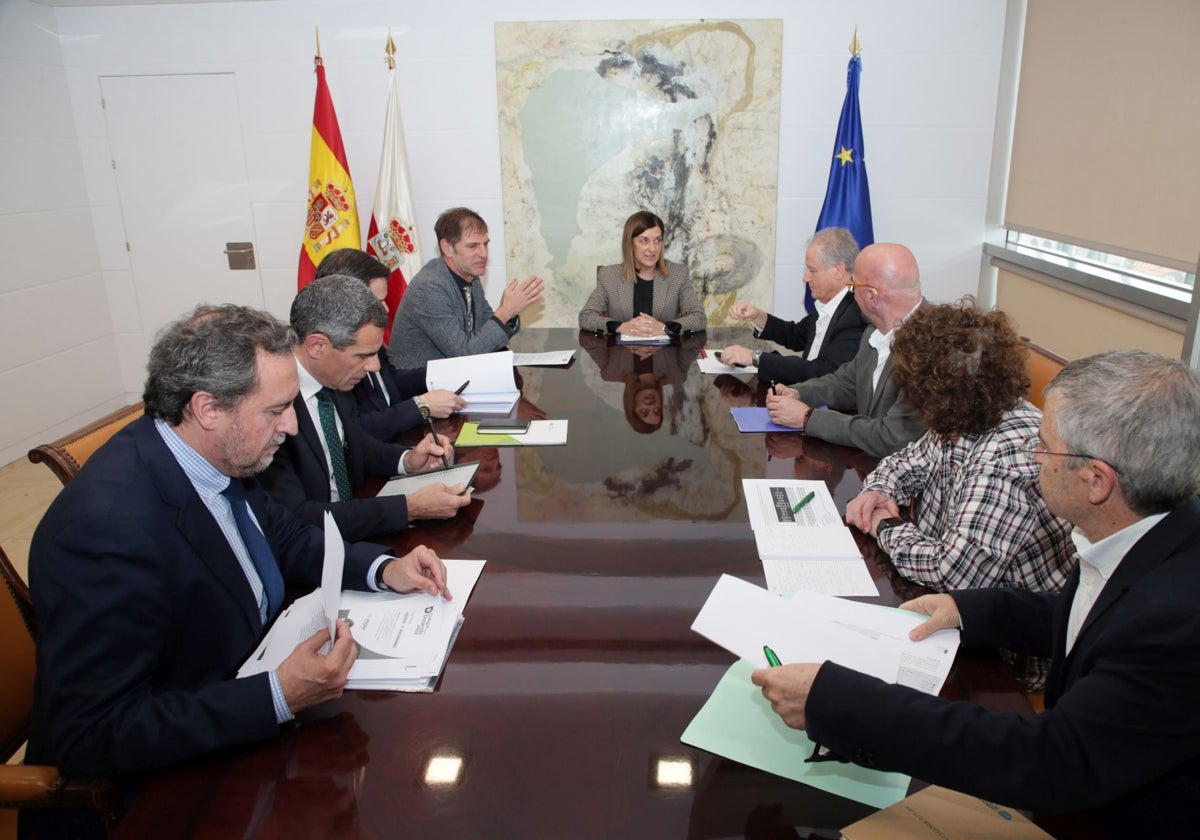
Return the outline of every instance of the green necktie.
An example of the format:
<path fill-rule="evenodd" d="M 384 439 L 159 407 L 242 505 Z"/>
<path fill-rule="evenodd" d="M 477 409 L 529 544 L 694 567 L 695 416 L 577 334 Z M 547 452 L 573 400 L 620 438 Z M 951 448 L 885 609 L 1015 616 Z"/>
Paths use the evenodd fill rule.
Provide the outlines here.
<path fill-rule="evenodd" d="M 325 387 L 317 392 L 318 412 L 322 430 L 329 453 L 334 478 L 340 500 L 345 501 L 353 498 L 353 493 L 348 473 L 342 441 L 338 433 L 335 418 L 335 409 L 332 393 Z"/>

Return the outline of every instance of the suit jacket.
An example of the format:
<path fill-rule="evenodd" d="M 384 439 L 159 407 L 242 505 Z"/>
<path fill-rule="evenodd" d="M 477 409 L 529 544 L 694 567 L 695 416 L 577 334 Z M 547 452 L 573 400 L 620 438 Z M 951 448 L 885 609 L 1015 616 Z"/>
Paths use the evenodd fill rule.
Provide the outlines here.
<path fill-rule="evenodd" d="M 667 274 L 656 276 L 654 283 L 652 314 L 659 322 L 678 322 L 682 331 L 698 331 L 706 329 L 706 317 L 703 306 L 685 265 L 667 261 Z M 634 316 L 634 283 L 625 282 L 621 277 L 622 265 L 598 267 L 596 286 L 579 314 L 580 329 L 601 332 L 606 331 L 608 320 L 625 322 Z"/>
<path fill-rule="evenodd" d="M 1066 622 L 1079 580 L 1078 569 L 1061 594 L 1015 589 L 970 590 L 953 594 L 963 619 L 963 645 L 997 645 L 1020 651 L 1052 655 L 1043 713 L 1025 721 L 1013 714 L 987 713 L 966 702 L 954 704 L 825 663 L 815 680 L 805 709 L 810 737 L 862 765 L 897 770 L 1004 804 L 1047 812 L 1089 809 L 1113 837 L 1167 837 L 1191 822 L 1200 785 L 1200 583 L 1200 501 L 1193 497 L 1169 514 L 1131 548 L 1104 587 L 1068 655 L 1065 650 Z"/>
<path fill-rule="evenodd" d="M 846 293 L 832 315 L 826 333 L 816 356 L 811 358 L 769 352 L 762 355 L 758 367 L 759 380 L 773 380 L 786 383 L 800 382 L 827 374 L 853 359 L 867 324 L 852 293 Z M 756 337 L 772 341 L 792 350 L 807 353 L 815 337 L 817 314 L 812 312 L 798 322 L 785 321 L 769 314 L 766 323 Z"/>
<path fill-rule="evenodd" d="M 354 541 L 373 535 L 392 533 L 406 529 L 408 522 L 405 496 L 390 496 L 331 501 L 329 468 L 317 429 L 302 397 L 298 395 L 294 402 L 299 430 L 297 435 L 288 437 L 260 478 L 264 488 L 279 503 L 307 522 L 321 524 L 325 510 L 332 512 L 344 539 Z M 391 477 L 397 473 L 399 461 L 408 447 L 384 442 L 367 434 L 361 426 L 354 397 L 350 393 L 334 391 L 334 403 L 343 427 L 345 456 L 351 485 L 356 491 L 368 475 Z"/>
<path fill-rule="evenodd" d="M 234 680 L 235 671 L 259 641 L 263 630 L 252 588 L 218 525 L 148 417 L 132 422 L 99 450 L 51 505 L 33 537 L 28 574 L 38 622 L 36 684 L 27 761 L 59 765 L 67 775 L 136 775 L 156 770 L 189 757 L 276 736 L 278 730 L 267 675 Z M 249 502 L 289 585 L 310 588 L 319 585 L 324 553 L 323 531 L 301 523 L 250 480 L 245 482 Z M 364 590 L 370 564 L 388 548 L 363 544 L 347 547 L 344 586 Z"/>
<path fill-rule="evenodd" d="M 893 357 L 889 356 L 876 388 L 872 388 L 873 373 L 878 359 L 878 352 L 868 343 L 875 327 L 868 327 L 863 334 L 855 357 L 830 374 L 799 384 L 797 388 L 801 400 L 810 406 L 826 405 L 831 409 L 857 409 L 854 415 L 831 410 L 817 410 L 812 413 L 805 430 L 806 434 L 835 443 L 856 447 L 878 460 L 899 450 L 922 435 L 926 428 L 903 398 L 900 386 L 892 376 Z M 921 307 L 928 305 L 922 300 Z"/>
<path fill-rule="evenodd" d="M 351 390 L 358 408 L 361 427 L 371 436 L 390 443 L 403 433 L 425 423 L 424 419 L 412 398 L 427 392 L 425 366 L 398 371 L 390 362 L 385 348 L 381 348 L 378 354 L 380 365 L 379 373 L 388 394 L 386 399 L 373 375 L 364 378 Z"/>
<path fill-rule="evenodd" d="M 493 317 L 494 312 L 487 300 L 482 282 L 478 279 L 472 282 L 473 320 L 469 332 L 466 326 L 467 312 L 465 302 L 451 271 L 442 257 L 438 256 L 428 262 L 411 280 L 395 313 L 388 351 L 392 364 L 399 369 L 417 368 L 434 359 L 480 354 L 505 348 L 510 338 L 520 330 L 519 317 L 511 324 L 502 324 Z"/>

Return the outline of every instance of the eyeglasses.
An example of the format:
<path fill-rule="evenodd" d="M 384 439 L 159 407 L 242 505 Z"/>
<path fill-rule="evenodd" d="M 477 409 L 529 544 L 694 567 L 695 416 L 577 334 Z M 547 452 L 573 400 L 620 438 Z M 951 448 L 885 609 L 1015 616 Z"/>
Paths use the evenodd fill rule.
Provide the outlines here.
<path fill-rule="evenodd" d="M 846 288 L 852 290 L 861 288 L 869 291 L 872 297 L 883 294 L 883 290 L 873 286 L 866 284 L 851 281 L 846 283 Z"/>
<path fill-rule="evenodd" d="M 1040 435 L 1033 435 L 1027 439 L 1021 447 L 1025 454 L 1034 459 L 1040 456 L 1056 456 L 1077 458 L 1098 461 L 1107 465 L 1116 473 L 1121 474 L 1120 468 L 1105 459 L 1085 453 L 1061 452 L 1052 452 L 1045 449 Z"/>

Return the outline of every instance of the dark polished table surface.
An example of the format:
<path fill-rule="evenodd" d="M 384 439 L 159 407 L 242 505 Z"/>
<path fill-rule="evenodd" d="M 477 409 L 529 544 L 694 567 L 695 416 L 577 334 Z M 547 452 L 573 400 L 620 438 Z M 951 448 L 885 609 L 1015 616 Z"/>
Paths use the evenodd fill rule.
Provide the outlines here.
<path fill-rule="evenodd" d="M 523 331 L 512 344 L 519 351 L 577 348 L 570 367 L 521 369 L 520 416 L 570 420 L 566 447 L 463 449 L 459 456 L 483 460 L 474 501 L 453 520 L 425 523 L 389 541 L 402 551 L 424 542 L 444 557 L 488 560 L 465 612 L 465 623 L 436 690 L 428 695 L 356 691 L 301 715 L 278 740 L 190 763 L 151 779 L 119 827 L 117 837 L 382 838 L 386 837 L 609 838 L 837 837 L 837 830 L 873 809 L 684 745 L 678 738 L 734 659 L 689 628 L 721 572 L 765 585 L 741 490 L 741 478 L 798 477 L 825 479 L 843 507 L 871 465 L 859 453 L 794 436 L 740 435 L 728 407 L 761 398 L 749 378 L 702 376 L 694 362 L 704 334 L 639 359 L 629 350 L 571 329 Z M 962 652 L 942 695 L 973 700 L 994 711 L 1031 711 L 1007 669 L 993 655 Z M 921 591 L 900 580 L 869 540 L 860 541 L 885 603 L 894 604 Z M 662 419 L 657 429 L 636 431 L 625 412 L 639 392 L 652 404 L 661 393 Z M 746 330 L 707 336 L 709 347 L 746 339 Z M 660 780 L 659 770 L 668 764 L 685 770 L 683 782 Z M 454 432 L 453 419 L 438 430 Z"/>

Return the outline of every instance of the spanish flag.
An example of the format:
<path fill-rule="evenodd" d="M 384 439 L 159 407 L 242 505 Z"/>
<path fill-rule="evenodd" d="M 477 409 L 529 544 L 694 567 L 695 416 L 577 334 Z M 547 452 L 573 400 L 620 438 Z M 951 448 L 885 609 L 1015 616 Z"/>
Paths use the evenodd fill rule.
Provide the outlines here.
<path fill-rule="evenodd" d="M 298 290 L 311 281 L 322 258 L 331 251 L 342 248 L 362 248 L 354 189 L 333 103 L 327 86 L 322 59 L 319 54 L 314 58 L 317 81 L 311 144 L 306 223 L 298 269 Z"/>

